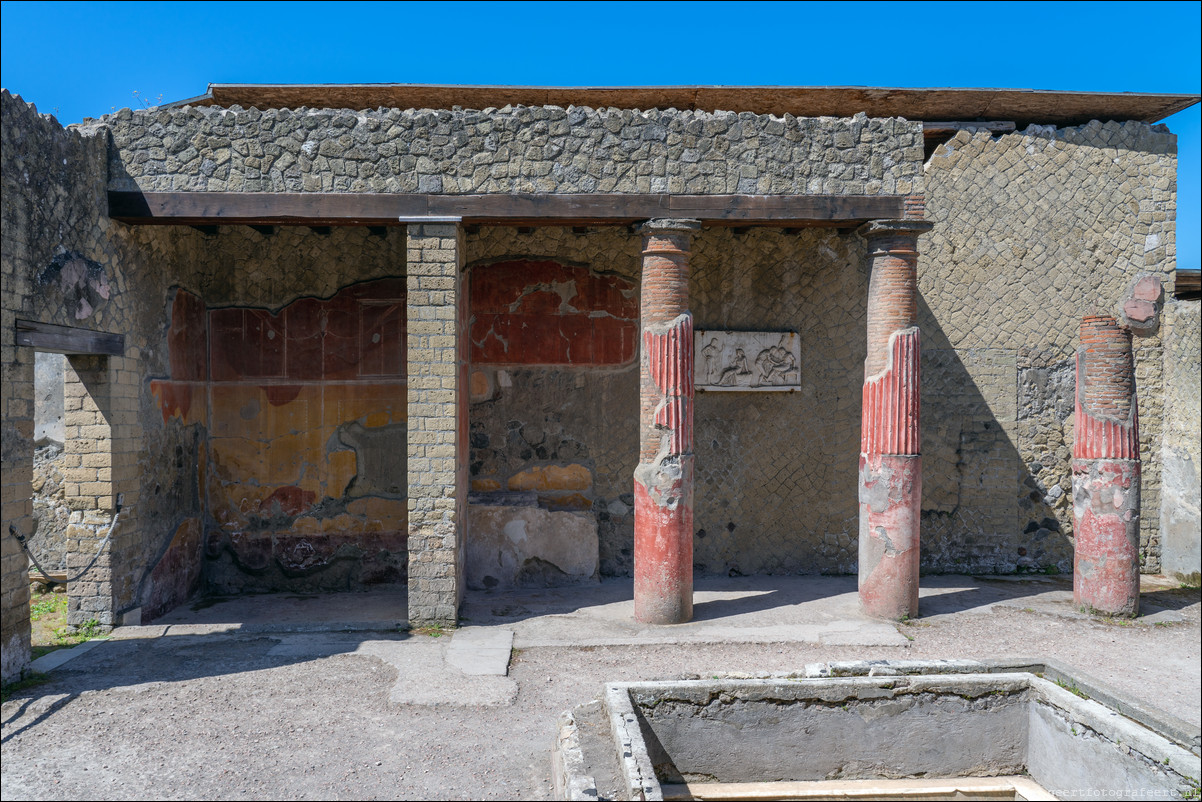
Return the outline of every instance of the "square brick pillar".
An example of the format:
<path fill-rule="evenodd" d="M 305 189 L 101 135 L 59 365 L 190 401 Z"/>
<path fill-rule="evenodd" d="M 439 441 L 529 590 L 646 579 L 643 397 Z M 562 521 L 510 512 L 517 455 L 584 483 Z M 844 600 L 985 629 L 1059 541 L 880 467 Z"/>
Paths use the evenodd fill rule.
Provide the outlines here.
<path fill-rule="evenodd" d="M 114 569 L 114 538 L 106 540 L 116 512 L 116 494 L 113 481 L 113 372 L 107 356 L 68 356 L 64 374 L 64 441 L 63 472 L 66 501 L 71 510 L 70 523 L 67 529 L 67 575 L 75 580 L 68 583 L 68 625 L 79 626 L 94 621 L 102 627 L 115 626 Z"/>
<path fill-rule="evenodd" d="M 466 295 L 462 273 L 462 229 L 455 223 L 410 223 L 407 233 L 408 578 L 408 618 L 412 624 L 454 626 L 464 586 L 464 552 L 466 528 L 467 475 L 465 325 Z"/>

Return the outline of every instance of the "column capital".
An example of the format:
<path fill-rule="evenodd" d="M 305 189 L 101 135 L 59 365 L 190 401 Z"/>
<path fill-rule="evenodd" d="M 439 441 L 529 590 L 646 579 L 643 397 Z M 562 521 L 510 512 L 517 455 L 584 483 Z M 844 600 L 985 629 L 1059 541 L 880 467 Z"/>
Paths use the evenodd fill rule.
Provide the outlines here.
<path fill-rule="evenodd" d="M 867 221 L 857 229 L 857 233 L 867 239 L 885 236 L 903 236 L 908 234 L 916 237 L 931 230 L 934 224 L 930 221 L 911 219 L 880 219 Z"/>
<path fill-rule="evenodd" d="M 701 222 L 697 219 L 677 218 L 654 218 L 645 221 L 637 230 L 640 235 L 671 234 L 676 233 L 695 234 L 701 230 Z"/>

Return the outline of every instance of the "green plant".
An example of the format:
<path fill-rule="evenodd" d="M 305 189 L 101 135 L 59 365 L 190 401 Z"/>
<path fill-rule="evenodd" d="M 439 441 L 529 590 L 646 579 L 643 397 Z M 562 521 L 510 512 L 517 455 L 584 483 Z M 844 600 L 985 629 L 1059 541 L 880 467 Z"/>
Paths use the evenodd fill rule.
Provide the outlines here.
<path fill-rule="evenodd" d="M 441 625 L 437 624 L 412 628 L 411 633 L 419 635 L 423 635 L 434 638 L 442 637 L 444 635 L 450 634 L 453 627 L 449 628 L 445 628 Z"/>
<path fill-rule="evenodd" d="M 46 594 L 45 597 L 31 604 L 30 609 L 30 618 L 32 623 L 41 620 L 43 617 L 57 613 L 65 613 L 67 609 L 67 598 L 66 594 L 52 594 Z"/>
<path fill-rule="evenodd" d="M 6 702 L 13 696 L 20 691 L 28 689 L 47 682 L 50 678 L 48 674 L 34 672 L 27 675 L 22 679 L 3 685 L 0 689 L 0 703 Z"/>
<path fill-rule="evenodd" d="M 1055 684 L 1082 699 L 1089 699 L 1090 697 L 1080 690 L 1075 681 L 1071 680 L 1067 683 L 1060 679 L 1055 679 Z"/>

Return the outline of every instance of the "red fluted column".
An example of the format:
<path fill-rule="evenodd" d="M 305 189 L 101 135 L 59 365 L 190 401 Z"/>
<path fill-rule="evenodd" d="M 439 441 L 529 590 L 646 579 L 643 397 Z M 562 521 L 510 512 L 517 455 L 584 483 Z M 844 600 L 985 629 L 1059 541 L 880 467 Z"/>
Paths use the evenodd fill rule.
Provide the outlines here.
<path fill-rule="evenodd" d="M 917 237 L 932 225 L 922 220 L 871 221 L 859 230 L 869 243 L 870 273 L 867 315 L 867 352 L 863 393 L 859 491 L 860 518 L 858 567 L 860 608 L 870 616 L 893 619 L 918 615 L 919 540 L 921 496 L 921 445 L 919 372 L 920 340 L 917 324 Z"/>
<path fill-rule="evenodd" d="M 1082 318 L 1077 359 L 1075 428 L 1073 452 L 1074 568 L 1074 604 L 1089 610 L 1115 616 L 1134 616 L 1138 613 L 1139 597 L 1140 462 L 1138 428 L 1138 414 L 1131 332 L 1119 325 L 1113 316 L 1092 315 Z"/>
<path fill-rule="evenodd" d="M 634 597 L 635 619 L 650 624 L 683 623 L 692 618 L 692 584 L 694 462 L 693 445 L 693 325 L 688 306 L 689 254 L 692 235 L 701 227 L 695 220 L 651 220 L 640 229 L 644 238 L 641 288 L 640 415 L 640 462 L 635 472 Z"/>

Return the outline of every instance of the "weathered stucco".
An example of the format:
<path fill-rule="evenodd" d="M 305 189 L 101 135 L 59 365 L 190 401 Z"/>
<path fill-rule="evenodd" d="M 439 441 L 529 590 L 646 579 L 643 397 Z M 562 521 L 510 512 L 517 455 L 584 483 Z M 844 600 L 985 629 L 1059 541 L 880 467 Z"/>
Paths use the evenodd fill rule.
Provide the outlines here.
<path fill-rule="evenodd" d="M 1202 466 L 1202 344 L 1202 306 L 1197 300 L 1172 302 L 1166 305 L 1164 331 L 1165 386 L 1163 430 L 1163 492 L 1159 520 L 1161 540 L 1161 571 L 1198 585 L 1202 566 L 1202 511 L 1202 482 L 1199 477 Z M 1148 425 L 1144 417 L 1140 425 Z"/>

